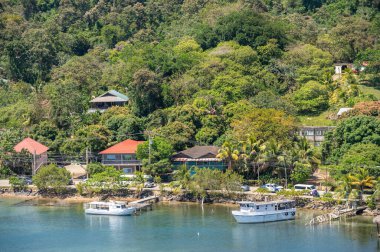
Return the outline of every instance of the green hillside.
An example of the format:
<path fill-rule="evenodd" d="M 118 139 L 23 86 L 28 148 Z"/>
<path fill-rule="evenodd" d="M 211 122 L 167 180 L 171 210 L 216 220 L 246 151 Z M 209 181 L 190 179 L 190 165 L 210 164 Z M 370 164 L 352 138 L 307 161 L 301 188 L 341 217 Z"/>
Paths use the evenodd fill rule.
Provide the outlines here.
<path fill-rule="evenodd" d="M 84 155 L 87 148 L 96 153 L 127 138 L 146 141 L 147 133 L 162 138 L 177 151 L 198 144 L 220 146 L 226 142 L 238 145 L 248 139 L 279 143 L 283 146 L 293 146 L 295 142 L 292 135 L 297 125 L 334 125 L 326 116 L 342 107 L 351 107 L 360 102 L 368 102 L 379 99 L 380 25 L 380 3 L 373 0 L 316 0 L 312 1 L 254 0 L 150 0 L 144 1 L 88 0 L 0 0 L 0 150 L 2 154 L 12 152 L 12 146 L 24 137 L 29 136 L 50 147 L 50 151 L 57 155 Z M 92 99 L 110 90 L 115 90 L 129 97 L 128 105 L 109 109 L 105 112 L 88 113 Z M 346 70 L 338 80 L 333 80 L 335 62 L 352 62 L 357 69 L 365 63 L 365 71 Z M 358 84 L 377 87 L 372 88 Z"/>

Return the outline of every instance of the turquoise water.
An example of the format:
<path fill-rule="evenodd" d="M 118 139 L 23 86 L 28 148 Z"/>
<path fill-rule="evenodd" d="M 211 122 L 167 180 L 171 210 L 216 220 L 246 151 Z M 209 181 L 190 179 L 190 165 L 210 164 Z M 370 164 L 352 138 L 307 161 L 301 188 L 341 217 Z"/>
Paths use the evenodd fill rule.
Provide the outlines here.
<path fill-rule="evenodd" d="M 46 205 L 46 201 L 31 201 L 23 203 L 15 200 L 6 200 L 0 199 L 0 251 L 153 251 L 279 251 L 300 251 L 304 252 L 321 251 L 364 251 L 379 251 L 379 245 L 375 227 L 370 218 L 356 217 L 339 223 L 335 222 L 314 227 L 305 226 L 305 220 L 316 213 L 308 211 L 298 211 L 296 221 L 280 222 L 260 224 L 237 224 L 230 213 L 233 208 L 222 206 L 208 205 L 202 209 L 200 205 L 194 204 L 159 204 L 154 207 L 153 211 L 145 212 L 137 216 L 118 217 L 114 216 L 85 216 L 81 204 L 68 205 L 63 203 L 56 205 L 56 203 Z"/>

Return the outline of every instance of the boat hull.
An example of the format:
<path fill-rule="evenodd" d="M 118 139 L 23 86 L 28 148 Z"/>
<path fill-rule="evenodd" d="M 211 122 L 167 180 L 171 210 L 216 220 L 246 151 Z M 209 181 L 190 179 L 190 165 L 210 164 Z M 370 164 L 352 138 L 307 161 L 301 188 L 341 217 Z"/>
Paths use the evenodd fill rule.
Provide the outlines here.
<path fill-rule="evenodd" d="M 289 209 L 286 211 L 267 213 L 255 213 L 236 211 L 232 211 L 232 213 L 235 219 L 238 223 L 258 223 L 271 222 L 280 221 L 291 220 L 295 219 L 296 210 L 294 209 Z"/>
<path fill-rule="evenodd" d="M 121 209 L 116 211 L 115 210 L 109 211 L 109 210 L 91 209 L 85 209 L 85 213 L 87 214 L 96 215 L 107 215 L 122 216 L 126 216 L 134 214 L 136 211 L 136 209 L 134 208 L 129 208 L 125 209 Z"/>

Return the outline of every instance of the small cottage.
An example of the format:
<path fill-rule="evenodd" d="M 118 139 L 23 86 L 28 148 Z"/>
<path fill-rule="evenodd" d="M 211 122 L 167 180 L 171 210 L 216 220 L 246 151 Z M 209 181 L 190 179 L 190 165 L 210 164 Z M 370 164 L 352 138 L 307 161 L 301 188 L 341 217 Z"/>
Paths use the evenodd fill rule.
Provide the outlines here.
<path fill-rule="evenodd" d="M 227 169 L 227 164 L 222 160 L 216 157 L 220 148 L 216 146 L 195 146 L 183 151 L 181 151 L 172 156 L 172 162 L 176 170 L 181 166 L 185 165 L 188 169 L 195 166 L 199 168 L 203 168 L 218 169 L 223 170 Z"/>
<path fill-rule="evenodd" d="M 90 101 L 91 105 L 91 107 L 88 111 L 88 113 L 90 113 L 98 111 L 103 112 L 109 108 L 115 106 L 122 106 L 126 105 L 129 99 L 126 95 L 120 93 L 114 90 L 111 90 L 97 97 Z"/>
<path fill-rule="evenodd" d="M 335 74 L 341 74 L 343 73 L 345 69 L 350 69 L 354 70 L 354 65 L 351 63 L 336 63 L 335 65 L 334 63 L 335 70 Z"/>
<path fill-rule="evenodd" d="M 137 148 L 139 144 L 143 143 L 143 141 L 137 141 L 128 139 L 115 145 L 99 153 L 102 157 L 102 165 L 114 166 L 115 168 L 123 170 L 124 173 L 128 174 L 132 174 L 136 171 L 140 169 L 142 165 L 141 161 L 136 159 L 136 154 Z"/>

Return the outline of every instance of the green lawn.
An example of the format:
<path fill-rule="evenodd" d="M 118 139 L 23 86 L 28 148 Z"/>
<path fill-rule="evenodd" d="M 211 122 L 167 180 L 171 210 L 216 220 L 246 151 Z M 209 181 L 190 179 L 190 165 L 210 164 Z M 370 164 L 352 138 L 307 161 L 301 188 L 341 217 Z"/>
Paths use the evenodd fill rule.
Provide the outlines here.
<path fill-rule="evenodd" d="M 328 119 L 328 116 L 332 114 L 337 113 L 337 111 L 326 111 L 321 114 L 317 116 L 298 116 L 299 121 L 300 119 L 300 124 L 303 126 L 335 126 L 337 121 L 332 120 Z M 370 94 L 374 95 L 379 101 L 380 99 L 380 90 L 375 88 L 362 85 L 358 85 L 359 88 L 362 93 L 367 95 Z"/>
<path fill-rule="evenodd" d="M 317 116 L 298 116 L 302 126 L 335 126 L 336 121 L 328 119 L 328 116 L 331 114 L 337 113 L 333 111 L 326 111 L 321 114 Z"/>
<path fill-rule="evenodd" d="M 362 85 L 358 85 L 359 88 L 362 93 L 363 91 L 363 94 L 367 94 L 365 95 L 371 94 L 375 96 L 379 101 L 380 99 L 380 91 L 379 89 L 375 89 L 375 88 Z"/>

